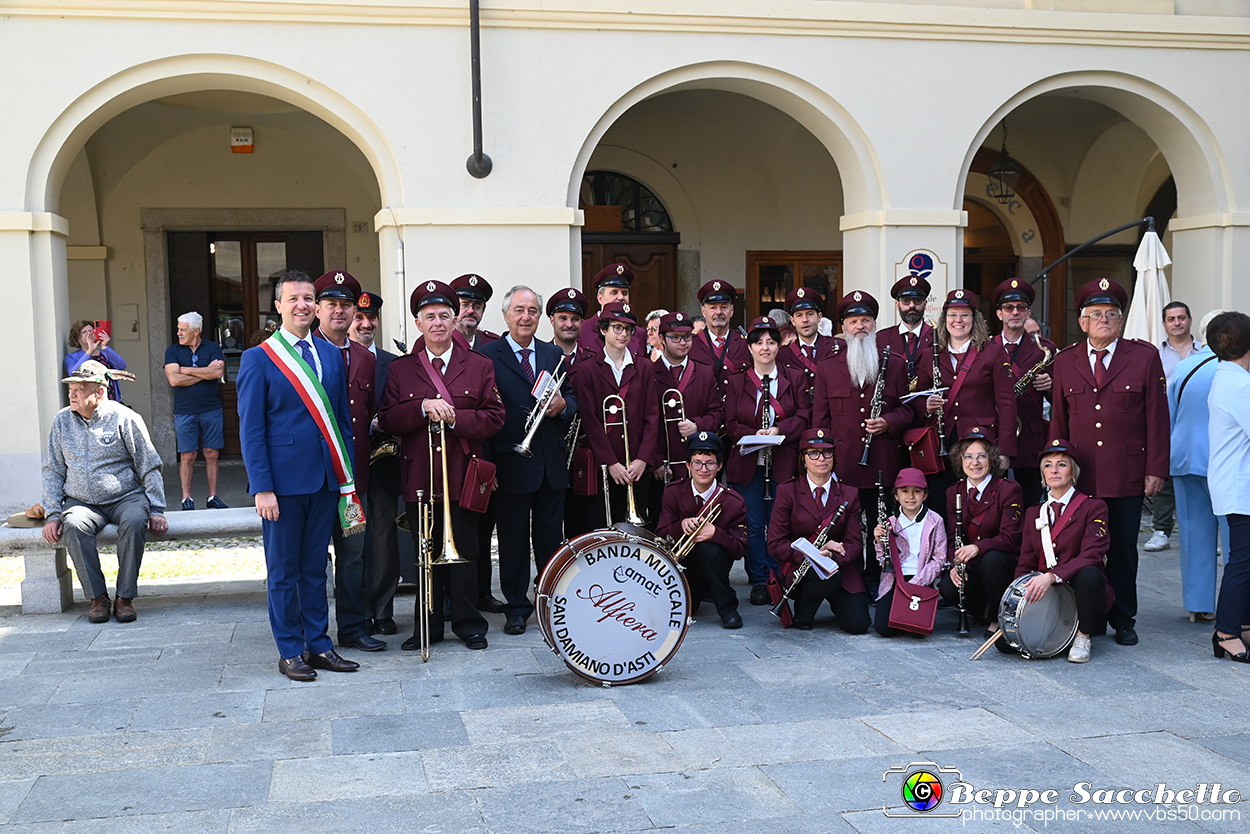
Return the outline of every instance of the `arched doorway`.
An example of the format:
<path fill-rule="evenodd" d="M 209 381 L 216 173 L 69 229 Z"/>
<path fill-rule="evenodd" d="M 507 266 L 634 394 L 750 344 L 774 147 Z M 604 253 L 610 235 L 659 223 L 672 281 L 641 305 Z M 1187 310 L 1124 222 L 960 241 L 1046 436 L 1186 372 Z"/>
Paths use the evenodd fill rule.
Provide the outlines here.
<path fill-rule="evenodd" d="M 585 173 L 578 206 L 585 214 L 585 223 L 581 230 L 583 291 L 591 298 L 595 297 L 594 276 L 606 266 L 615 263 L 627 263 L 635 275 L 630 295 L 632 303 L 643 313 L 658 309 L 673 310 L 677 305 L 677 252 L 680 238 L 664 205 L 650 189 L 631 177 L 608 170 L 596 170 Z"/>
<path fill-rule="evenodd" d="M 1019 259 L 1008 231 L 992 210 L 977 201 L 965 199 L 964 208 L 968 215 L 968 224 L 964 230 L 964 256 L 963 287 L 977 294 L 982 312 L 990 322 L 995 318 L 992 294 L 996 286 L 1002 281 L 1017 275 L 1019 271 Z"/>

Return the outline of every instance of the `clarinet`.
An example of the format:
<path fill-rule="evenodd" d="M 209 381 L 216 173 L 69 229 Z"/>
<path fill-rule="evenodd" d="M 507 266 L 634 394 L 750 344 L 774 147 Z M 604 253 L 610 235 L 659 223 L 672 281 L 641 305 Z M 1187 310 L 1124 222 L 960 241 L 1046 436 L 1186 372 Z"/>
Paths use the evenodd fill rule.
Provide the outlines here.
<path fill-rule="evenodd" d="M 871 403 L 869 419 L 876 419 L 880 418 L 883 406 L 885 381 L 891 353 L 891 346 L 887 345 L 884 350 Z M 867 466 L 872 442 L 875 435 L 871 431 L 866 431 L 863 454 L 859 463 L 863 466 Z"/>
<path fill-rule="evenodd" d="M 780 617 L 780 612 L 810 569 L 811 561 L 805 558 L 801 565 L 796 569 L 793 581 L 785 591 L 780 601 L 769 611 L 775 616 Z M 825 544 L 849 505 L 849 501 L 844 501 L 838 508 L 828 526 L 825 527 L 812 543 L 818 550 Z"/>
<path fill-rule="evenodd" d="M 889 543 L 891 532 L 888 522 L 885 488 L 883 482 L 883 470 L 878 470 L 877 482 L 878 504 L 877 525 L 883 528 L 884 534 L 880 541 L 883 546 L 883 571 L 892 571 Z"/>
<path fill-rule="evenodd" d="M 960 580 L 958 605 L 959 611 L 959 620 L 958 635 L 963 636 L 968 636 L 970 629 L 969 619 L 966 601 L 967 571 L 966 562 L 959 562 L 956 567 Z M 964 546 L 962 531 L 962 500 L 963 496 L 962 485 L 957 483 L 955 499 L 954 545 L 956 552 Z"/>
<path fill-rule="evenodd" d="M 762 385 L 761 392 L 761 429 L 772 429 L 771 393 L 770 388 L 771 375 L 764 375 L 761 380 Z M 772 450 L 770 446 L 760 452 L 763 461 L 764 475 L 764 500 L 772 500 L 771 482 Z"/>
<path fill-rule="evenodd" d="M 940 352 L 937 328 L 933 327 L 933 387 L 940 388 L 942 379 L 940 360 Z M 939 441 L 939 455 L 946 458 L 948 454 L 945 442 L 944 415 L 944 406 L 939 406 L 936 412 L 937 416 L 937 429 Z"/>

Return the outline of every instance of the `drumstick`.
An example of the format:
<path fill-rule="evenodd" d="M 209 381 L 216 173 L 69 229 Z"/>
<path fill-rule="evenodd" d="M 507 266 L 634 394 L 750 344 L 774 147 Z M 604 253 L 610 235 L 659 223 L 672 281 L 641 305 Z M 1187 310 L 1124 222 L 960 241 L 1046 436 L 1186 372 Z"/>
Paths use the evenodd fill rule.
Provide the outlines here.
<path fill-rule="evenodd" d="M 970 660 L 976 660 L 992 645 L 1003 636 L 1004 631 L 1000 628 L 987 640 L 978 648 L 970 658 Z"/>

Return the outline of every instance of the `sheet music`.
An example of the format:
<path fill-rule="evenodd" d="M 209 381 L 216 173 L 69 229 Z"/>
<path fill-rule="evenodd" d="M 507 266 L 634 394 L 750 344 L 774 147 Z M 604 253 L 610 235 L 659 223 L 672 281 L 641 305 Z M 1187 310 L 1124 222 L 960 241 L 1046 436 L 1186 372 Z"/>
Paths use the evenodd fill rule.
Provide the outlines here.
<path fill-rule="evenodd" d="M 791 548 L 803 554 L 821 580 L 826 579 L 835 574 L 839 568 L 837 562 L 816 548 L 814 544 L 805 538 L 802 538 L 792 542 Z"/>
<path fill-rule="evenodd" d="M 748 454 L 753 453 L 765 448 L 779 446 L 785 441 L 785 435 L 746 435 L 738 441 L 738 446 L 742 454 Z"/>

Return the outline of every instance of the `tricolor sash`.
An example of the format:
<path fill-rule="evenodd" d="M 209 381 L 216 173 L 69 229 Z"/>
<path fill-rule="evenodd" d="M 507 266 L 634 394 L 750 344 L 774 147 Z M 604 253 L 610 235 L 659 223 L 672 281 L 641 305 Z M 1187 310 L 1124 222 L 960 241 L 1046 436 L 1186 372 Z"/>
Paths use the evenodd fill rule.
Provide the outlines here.
<path fill-rule="evenodd" d="M 340 492 L 338 512 L 340 525 L 344 535 L 355 535 L 367 529 L 364 511 L 356 492 L 351 458 L 324 388 L 313 370 L 296 349 L 276 333 L 260 344 L 263 350 L 292 385 L 320 431 L 332 453 L 332 461 Z"/>

